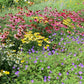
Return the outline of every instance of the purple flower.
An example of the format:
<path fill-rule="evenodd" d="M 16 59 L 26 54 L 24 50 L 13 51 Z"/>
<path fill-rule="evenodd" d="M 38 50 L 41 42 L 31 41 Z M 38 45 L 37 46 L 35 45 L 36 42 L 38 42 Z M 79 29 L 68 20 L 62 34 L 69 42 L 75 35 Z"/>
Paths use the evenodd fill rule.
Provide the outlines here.
<path fill-rule="evenodd" d="M 72 43 L 70 41 L 66 43 Z"/>
<path fill-rule="evenodd" d="M 48 54 L 48 55 L 52 55 L 50 51 Z"/>
<path fill-rule="evenodd" d="M 59 54 L 57 53 L 56 53 L 57 55 Z"/>
<path fill-rule="evenodd" d="M 42 60 L 39 61 L 42 62 Z"/>
<path fill-rule="evenodd" d="M 38 53 L 38 51 L 35 52 Z"/>
<path fill-rule="evenodd" d="M 81 49 L 80 47 L 79 50 Z"/>
<path fill-rule="evenodd" d="M 52 71 L 49 72 L 52 73 Z"/>
<path fill-rule="evenodd" d="M 73 67 L 71 70 L 73 71 Z"/>
<path fill-rule="evenodd" d="M 66 36 L 69 37 L 69 35 Z"/>
<path fill-rule="evenodd" d="M 73 67 L 77 68 L 77 65 L 76 65 Z"/>
<path fill-rule="evenodd" d="M 55 32 L 52 36 L 56 35 L 56 34 Z"/>
<path fill-rule="evenodd" d="M 79 57 L 77 60 L 79 61 Z"/>
<path fill-rule="evenodd" d="M 26 69 L 28 66 L 29 65 L 25 65 Z"/>
<path fill-rule="evenodd" d="M 50 40 L 53 41 L 53 39 Z"/>
<path fill-rule="evenodd" d="M 19 66 L 17 69 L 19 70 Z"/>
<path fill-rule="evenodd" d="M 73 55 L 76 56 L 76 54 Z"/>
<path fill-rule="evenodd" d="M 51 38 L 51 36 L 48 37 Z"/>
<path fill-rule="evenodd" d="M 67 72 L 67 75 L 69 75 L 69 72 Z"/>
<path fill-rule="evenodd" d="M 56 51 L 52 50 L 53 54 L 55 54 L 55 52 Z"/>
<path fill-rule="evenodd" d="M 71 64 L 74 65 L 74 63 Z"/>
<path fill-rule="evenodd" d="M 77 74 L 76 72 L 75 74 Z"/>
<path fill-rule="evenodd" d="M 82 84 L 81 80 L 79 83 Z"/>
<path fill-rule="evenodd" d="M 14 66 L 11 68 L 15 69 L 15 66 Z"/>
<path fill-rule="evenodd" d="M 61 65 L 64 65 L 64 63 L 61 63 Z"/>
<path fill-rule="evenodd" d="M 35 80 L 31 80 L 31 83 L 35 82 L 33 81 Z"/>
<path fill-rule="evenodd" d="M 46 50 L 49 51 L 49 48 Z"/>
<path fill-rule="evenodd" d="M 45 50 L 45 48 L 43 46 L 43 50 Z"/>
<path fill-rule="evenodd" d="M 31 57 L 28 58 L 31 59 Z"/>
<path fill-rule="evenodd" d="M 59 77 L 56 78 L 59 79 Z"/>
<path fill-rule="evenodd" d="M 31 54 L 30 50 L 28 53 Z"/>
<path fill-rule="evenodd" d="M 19 71 L 15 72 L 15 75 L 18 75 L 19 73 Z"/>
<path fill-rule="evenodd" d="M 51 66 L 46 67 L 49 69 L 50 67 Z"/>
<path fill-rule="evenodd" d="M 43 68 L 40 69 L 43 70 Z"/>
<path fill-rule="evenodd" d="M 79 71 L 79 74 L 82 74 L 82 71 Z"/>
<path fill-rule="evenodd" d="M 64 50 L 65 49 L 60 50 L 63 52 Z"/>
<path fill-rule="evenodd" d="M 25 62 L 28 63 L 28 61 Z"/>
<path fill-rule="evenodd" d="M 23 51 L 23 49 L 20 50 Z"/>
<path fill-rule="evenodd" d="M 48 76 L 49 79 L 52 77 Z"/>
<path fill-rule="evenodd" d="M 66 43 L 64 41 L 64 45 L 66 45 Z"/>
<path fill-rule="evenodd" d="M 50 81 L 50 79 L 47 80 Z"/>
<path fill-rule="evenodd" d="M 62 37 L 60 41 L 64 40 L 63 39 Z"/>
<path fill-rule="evenodd" d="M 37 63 L 37 60 L 35 60 L 34 63 Z"/>
<path fill-rule="evenodd" d="M 59 45 L 61 45 L 60 41 L 58 44 Z"/>
<path fill-rule="evenodd" d="M 66 58 L 63 59 L 66 60 Z"/>
<path fill-rule="evenodd" d="M 38 60 L 38 57 L 35 58 Z"/>
<path fill-rule="evenodd" d="M 44 57 L 47 58 L 47 56 Z"/>
<path fill-rule="evenodd" d="M 78 66 L 80 66 L 82 69 L 84 66 L 81 62 Z"/>
<path fill-rule="evenodd" d="M 36 50 L 32 50 L 33 54 L 35 51 Z"/>
<path fill-rule="evenodd" d="M 82 76 L 81 76 L 78 78 L 82 79 Z"/>
<path fill-rule="evenodd" d="M 44 83 L 45 82 L 48 80 L 44 79 Z"/>
<path fill-rule="evenodd" d="M 61 33 L 60 33 L 61 35 L 63 34 Z"/>
<path fill-rule="evenodd" d="M 62 84 L 64 84 L 63 81 Z"/>
<path fill-rule="evenodd" d="M 63 74 L 59 73 L 59 77 L 60 76 Z"/>

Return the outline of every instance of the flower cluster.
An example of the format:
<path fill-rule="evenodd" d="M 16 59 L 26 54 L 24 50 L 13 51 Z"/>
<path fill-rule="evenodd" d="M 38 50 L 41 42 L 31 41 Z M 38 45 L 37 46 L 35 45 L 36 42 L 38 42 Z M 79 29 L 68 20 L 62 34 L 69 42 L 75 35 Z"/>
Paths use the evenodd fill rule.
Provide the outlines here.
<path fill-rule="evenodd" d="M 3 69 L 1 70 L 0 71 L 0 77 L 4 75 L 3 74 L 9 75 L 11 73 L 8 71 L 4 71 Z"/>
<path fill-rule="evenodd" d="M 37 41 L 38 45 L 38 46 L 42 46 L 42 42 L 45 41 L 46 43 L 50 43 L 48 39 L 49 38 L 46 38 L 42 36 L 41 36 L 39 32 L 34 32 L 36 33 L 32 34 L 32 31 L 28 31 L 30 32 L 26 32 L 23 39 L 22 40 L 21 39 L 22 43 L 27 43 L 27 44 L 31 42 L 32 41 Z"/>
<path fill-rule="evenodd" d="M 63 25 L 64 24 L 72 28 L 73 30 L 74 27 L 72 22 L 71 24 L 71 19 L 64 19 L 63 21 Z"/>

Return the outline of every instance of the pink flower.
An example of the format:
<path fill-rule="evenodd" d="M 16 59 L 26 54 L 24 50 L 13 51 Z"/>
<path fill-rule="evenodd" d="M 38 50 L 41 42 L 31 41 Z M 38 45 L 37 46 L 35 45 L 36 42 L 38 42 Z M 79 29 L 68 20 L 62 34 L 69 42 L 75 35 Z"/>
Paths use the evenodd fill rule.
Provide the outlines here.
<path fill-rule="evenodd" d="M 29 28 L 31 30 L 34 28 Z"/>

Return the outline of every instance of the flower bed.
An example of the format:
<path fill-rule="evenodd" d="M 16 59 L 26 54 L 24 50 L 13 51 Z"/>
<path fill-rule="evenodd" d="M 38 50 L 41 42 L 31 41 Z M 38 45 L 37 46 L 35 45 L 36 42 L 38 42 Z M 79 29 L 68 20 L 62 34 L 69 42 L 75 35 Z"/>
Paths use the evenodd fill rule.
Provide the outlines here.
<path fill-rule="evenodd" d="M 20 11 L 19 12 L 15 14 L 11 13 L 5 14 L 5 16 L 4 17 L 0 17 L 0 23 L 1 21 L 0 28 L 0 82 L 1 84 L 5 83 L 12 84 L 21 84 L 19 83 L 27 84 L 25 83 L 32 84 L 30 83 L 39 84 L 57 84 L 55 83 L 64 84 L 81 84 L 81 82 L 84 82 L 83 77 L 84 79 L 84 56 L 83 58 L 84 52 L 84 17 L 82 17 L 84 14 L 84 10 L 81 10 L 77 12 L 71 11 L 69 11 L 65 9 L 62 10 L 64 11 L 59 11 L 55 8 L 53 11 L 52 7 L 45 7 L 44 10 L 38 10 L 34 12 L 35 11 L 29 10 L 25 5 L 25 8 L 19 7 L 16 8 Z M 25 9 L 26 11 L 23 10 Z"/>

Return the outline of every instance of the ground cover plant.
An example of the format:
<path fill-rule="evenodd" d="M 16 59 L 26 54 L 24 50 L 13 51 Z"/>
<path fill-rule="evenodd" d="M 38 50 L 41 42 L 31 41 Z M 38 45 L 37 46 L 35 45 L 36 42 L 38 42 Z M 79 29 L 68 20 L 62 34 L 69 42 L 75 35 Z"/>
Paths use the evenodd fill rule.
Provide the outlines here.
<path fill-rule="evenodd" d="M 64 2 L 65 0 L 63 1 L 59 0 L 61 1 L 57 1 L 57 4 L 60 8 L 55 8 L 55 6 L 52 2 L 50 6 L 45 5 L 42 9 L 42 7 L 38 10 L 36 10 L 37 7 L 43 5 L 41 4 L 46 4 L 46 2 L 42 3 L 41 3 L 35 4 L 30 7 L 24 6 L 25 7 L 19 6 L 17 7 L 12 10 L 9 10 L 9 12 L 5 13 L 1 16 L 0 17 L 0 83 L 3 84 L 52 84 L 83 84 L 84 82 L 84 56 L 83 58 L 84 52 L 84 13 L 83 4 L 84 4 L 83 0 L 81 0 L 80 4 L 78 0 L 73 2 L 73 4 L 77 3 L 78 4 L 79 4 L 78 9 L 76 5 L 72 5 L 74 7 L 70 9 L 69 5 L 70 6 L 72 2 L 72 0 L 70 0 L 70 2 L 68 5 L 69 0 L 66 3 L 68 6 L 65 7 Z M 50 1 L 47 1 L 47 3 L 50 3 Z M 77 8 L 75 11 L 73 9 Z M 2 11 L 1 15 L 4 12 Z M 55 0 L 51 1 L 55 2 Z M 61 3 L 61 8 L 60 5 L 61 2 L 63 5 Z M 11 11 L 13 12 L 15 13 L 11 13 Z M 63 6 L 64 9 L 62 9 Z"/>

